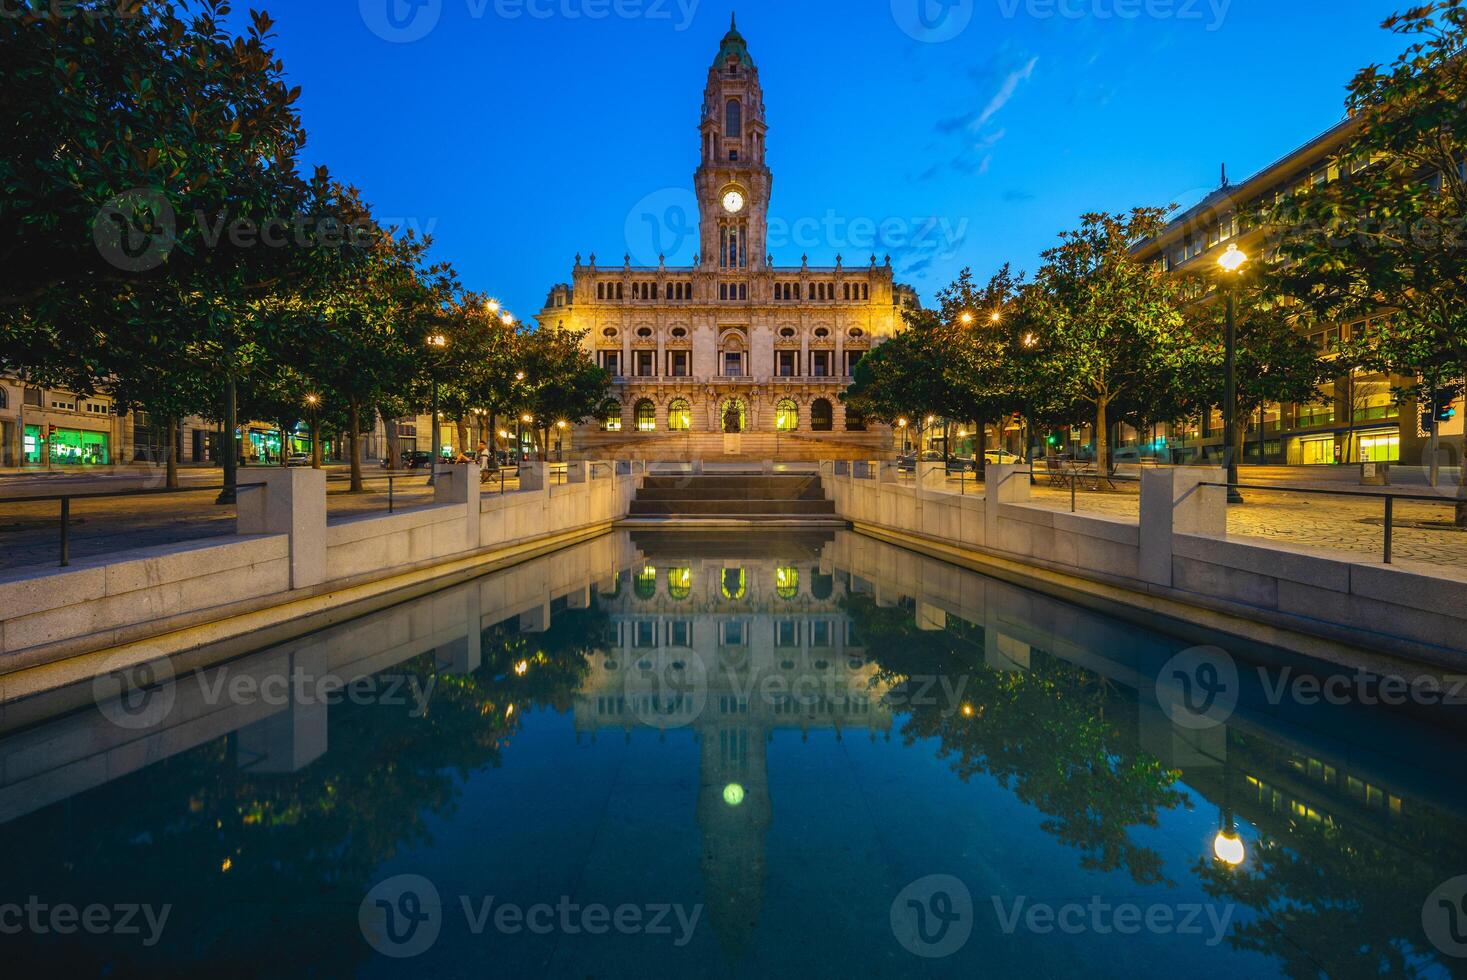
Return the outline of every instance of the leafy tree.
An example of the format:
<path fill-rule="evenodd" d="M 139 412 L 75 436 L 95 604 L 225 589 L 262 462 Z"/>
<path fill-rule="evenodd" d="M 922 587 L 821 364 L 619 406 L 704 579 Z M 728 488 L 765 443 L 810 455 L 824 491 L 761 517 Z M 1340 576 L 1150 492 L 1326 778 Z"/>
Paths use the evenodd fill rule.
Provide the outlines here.
<path fill-rule="evenodd" d="M 1467 178 L 1462 166 L 1467 150 L 1467 6 L 1464 0 L 1438 0 L 1390 17 L 1382 26 L 1408 39 L 1410 44 L 1392 64 L 1366 66 L 1349 84 L 1346 106 L 1356 128 L 1341 152 L 1346 162 L 1342 179 L 1293 194 L 1267 216 L 1279 236 L 1286 288 L 1321 318 L 1339 322 L 1390 311 L 1377 335 L 1367 340 L 1379 368 L 1419 378 L 1410 394 L 1425 396 L 1432 390 L 1461 394 L 1467 371 Z M 1467 483 L 1459 491 L 1458 522 L 1467 525 Z"/>
<path fill-rule="evenodd" d="M 1241 283 L 1237 300 L 1236 396 L 1237 408 L 1233 432 L 1228 436 L 1235 459 L 1243 458 L 1244 440 L 1250 419 L 1269 403 L 1311 404 L 1322 401 L 1319 386 L 1339 372 L 1339 363 L 1326 361 L 1310 339 L 1294 327 L 1299 313 L 1281 305 L 1272 293 L 1271 278 Z M 1204 370 L 1188 372 L 1186 383 L 1179 381 L 1177 389 L 1184 393 L 1178 405 L 1190 407 L 1190 414 L 1199 414 L 1225 402 L 1225 351 L 1226 305 L 1220 301 L 1194 307 L 1189 311 L 1190 351 L 1189 367 L 1199 366 Z"/>
<path fill-rule="evenodd" d="M 1127 393 L 1144 390 L 1144 380 L 1178 366 L 1187 354 L 1176 304 L 1176 282 L 1152 264 L 1138 261 L 1130 251 L 1136 242 L 1160 233 L 1170 209 L 1136 208 L 1128 214 L 1093 213 L 1082 216 L 1080 228 L 1062 233 L 1060 244 L 1043 253 L 1044 262 L 1024 297 L 1028 315 L 1043 327 L 1048 365 L 1054 387 L 1093 409 L 1097 466 L 1109 467 L 1109 428 L 1112 421 L 1111 406 Z"/>
<path fill-rule="evenodd" d="M 524 407 L 541 434 L 542 452 L 548 450 L 550 429 L 560 422 L 576 424 L 594 417 L 608 397 L 611 381 L 610 375 L 596 364 L 582 347 L 586 333 L 542 326 L 523 335 L 523 361 L 526 378 L 526 396 Z"/>
<path fill-rule="evenodd" d="M 0 62 L 5 63 L 7 97 L 0 105 L 0 127 L 8 134 L 0 165 L 0 310 L 44 309 L 46 300 L 92 287 L 135 282 L 139 275 L 177 279 L 215 248 L 206 216 L 251 214 L 250 201 L 274 200 L 279 172 L 289 172 L 304 135 L 293 106 L 300 92 L 285 85 L 283 67 L 269 45 L 273 23 L 267 14 L 253 11 L 244 34 L 236 38 L 222 23 L 230 8 L 224 0 L 148 4 L 137 0 L 74 0 L 63 17 L 46 4 L 28 15 L 10 11 L 0 21 Z M 13 350 L 8 334 L 0 334 L 0 349 Z"/>
<path fill-rule="evenodd" d="M 363 490 L 361 439 L 372 409 L 422 373 L 429 335 L 447 322 L 446 307 L 457 285 L 447 265 L 424 265 L 429 242 L 410 232 L 400 235 L 378 225 L 358 191 L 319 173 L 313 184 L 314 222 L 351 230 L 344 247 L 319 249 L 312 253 L 313 263 L 298 292 L 287 304 L 301 372 L 321 388 L 323 397 L 347 408 L 352 493 Z"/>

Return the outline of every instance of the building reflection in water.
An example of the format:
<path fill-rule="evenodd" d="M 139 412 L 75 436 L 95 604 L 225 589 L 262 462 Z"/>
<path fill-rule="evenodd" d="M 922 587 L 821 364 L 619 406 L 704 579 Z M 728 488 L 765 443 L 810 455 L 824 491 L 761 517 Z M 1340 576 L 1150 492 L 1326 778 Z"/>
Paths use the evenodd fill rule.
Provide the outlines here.
<path fill-rule="evenodd" d="M 168 710 L 129 725 L 90 704 L 91 686 L 7 707 L 0 747 L 0 824 L 32 845 L 9 856 L 8 883 L 16 888 L 64 880 L 98 892 L 148 866 L 182 908 L 205 907 L 265 868 L 288 867 L 305 895 L 331 887 L 357 893 L 397 848 L 422 839 L 425 816 L 453 813 L 464 787 L 445 773 L 483 771 L 512 751 L 527 712 L 567 712 L 583 751 L 594 739 L 696 738 L 702 901 L 728 963 L 755 945 L 772 879 L 765 851 L 780 810 L 770 791 L 769 744 L 821 734 L 940 756 L 964 782 L 989 776 L 1038 814 L 1037 831 L 1064 843 L 1084 871 L 1123 874 L 1130 883 L 1185 886 L 1246 908 L 1228 942 L 1267 955 L 1290 974 L 1406 973 L 1430 951 L 1421 932 L 1421 902 L 1442 880 L 1467 870 L 1467 799 L 1452 766 L 1464 740 L 1441 719 L 1271 702 L 1256 672 L 1243 668 L 1240 704 L 1225 724 L 1198 730 L 1177 725 L 1158 706 L 1157 671 L 1187 642 L 849 533 L 822 537 L 700 539 L 673 535 L 615 535 L 253 654 L 201 650 L 162 691 Z M 303 671 L 354 681 L 401 673 L 436 686 L 432 710 L 415 716 L 411 706 L 236 703 L 207 698 L 225 675 L 259 682 Z M 1215 824 L 1179 855 L 1148 831 L 1189 808 L 1215 814 Z M 291 921 L 303 958 L 354 942 L 350 920 L 335 931 L 308 917 Z M 913 699 L 914 678 L 966 680 L 961 702 Z M 196 875 L 199 840 L 233 866 L 224 881 Z M 257 955 L 222 931 L 195 961 Z M 268 875 L 243 894 L 276 887 Z M 870 868 L 871 888 L 887 886 Z"/>
<path fill-rule="evenodd" d="M 773 542 L 647 534 L 633 536 L 641 563 L 604 587 L 599 600 L 609 617 L 603 651 L 593 657 L 587 682 L 575 698 L 574 721 L 578 737 L 620 732 L 629 738 L 635 729 L 692 730 L 700 748 L 697 822 L 702 835 L 701 865 L 709 918 L 726 952 L 735 959 L 747 946 L 760 917 L 766 873 L 765 844 L 772 817 L 766 747 L 779 733 L 806 738 L 812 729 L 832 729 L 840 739 L 855 734 L 889 737 L 893 717 L 882 683 L 844 609 L 848 577 L 838 581 L 824 554 L 834 535 L 789 537 Z"/>

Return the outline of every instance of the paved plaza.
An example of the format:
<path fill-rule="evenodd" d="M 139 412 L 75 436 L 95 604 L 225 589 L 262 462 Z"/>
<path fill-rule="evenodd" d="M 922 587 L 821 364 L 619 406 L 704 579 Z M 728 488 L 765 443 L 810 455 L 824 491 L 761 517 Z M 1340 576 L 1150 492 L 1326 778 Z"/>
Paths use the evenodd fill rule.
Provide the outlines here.
<path fill-rule="evenodd" d="M 183 476 L 184 489 L 177 493 L 72 500 L 70 512 L 70 553 L 73 561 L 148 547 L 235 535 L 236 508 L 215 504 L 220 477 L 217 470 L 187 471 Z M 27 502 L 13 497 L 140 489 L 155 483 L 151 472 L 128 478 L 120 476 L 100 480 L 75 477 L 0 481 L 0 572 L 30 566 L 55 566 L 60 560 L 58 500 Z M 349 494 L 344 469 L 332 471 L 328 488 L 328 520 L 333 523 L 354 517 L 388 513 L 388 482 L 381 471 L 368 472 L 365 493 Z M 396 475 L 392 485 L 394 511 L 413 510 L 433 503 L 433 490 L 426 485 L 426 473 L 412 472 Z M 509 493 L 518 488 L 516 477 L 506 478 L 502 488 Z M 500 493 L 500 481 L 484 486 L 484 493 Z M 251 482 L 252 469 L 240 473 L 241 485 Z M 202 484 L 205 488 L 189 491 L 189 484 Z"/>

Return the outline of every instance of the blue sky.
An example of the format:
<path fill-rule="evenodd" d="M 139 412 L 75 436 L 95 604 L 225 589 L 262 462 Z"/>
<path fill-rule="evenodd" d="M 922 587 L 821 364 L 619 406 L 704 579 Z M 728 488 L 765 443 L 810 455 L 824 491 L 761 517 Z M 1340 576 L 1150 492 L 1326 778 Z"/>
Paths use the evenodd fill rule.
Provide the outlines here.
<path fill-rule="evenodd" d="M 1360 66 L 1392 58 L 1403 43 L 1378 27 L 1402 0 L 743 0 L 735 7 L 764 86 L 774 184 L 772 247 L 777 262 L 862 263 L 891 252 L 900 276 L 928 298 L 967 264 L 982 278 L 1006 260 L 1031 271 L 1041 250 L 1086 210 L 1196 201 L 1216 184 L 1224 160 L 1235 180 L 1248 176 L 1342 118 L 1344 86 Z M 629 250 L 639 261 L 689 262 L 695 242 L 684 231 L 699 146 L 696 128 L 706 73 L 729 22 L 730 3 L 702 0 L 258 0 L 277 21 L 278 48 L 293 82 L 304 87 L 300 109 L 311 138 L 305 156 L 361 187 L 379 213 L 434 233 L 434 257 L 452 261 L 468 287 L 498 295 L 521 317 L 536 314 L 551 284 L 567 280 L 576 252 L 616 265 Z"/>

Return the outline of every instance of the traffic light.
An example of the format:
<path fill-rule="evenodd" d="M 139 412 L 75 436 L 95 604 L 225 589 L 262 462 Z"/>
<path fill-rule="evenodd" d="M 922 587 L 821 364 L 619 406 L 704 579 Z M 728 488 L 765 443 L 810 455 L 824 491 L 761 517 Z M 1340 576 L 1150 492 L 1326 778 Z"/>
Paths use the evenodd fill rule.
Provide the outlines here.
<path fill-rule="evenodd" d="M 1434 404 L 1422 412 L 1422 423 L 1421 428 L 1423 432 L 1431 432 L 1434 428 L 1451 421 L 1455 418 L 1457 411 L 1453 395 L 1449 393 L 1437 393 L 1434 397 Z"/>

